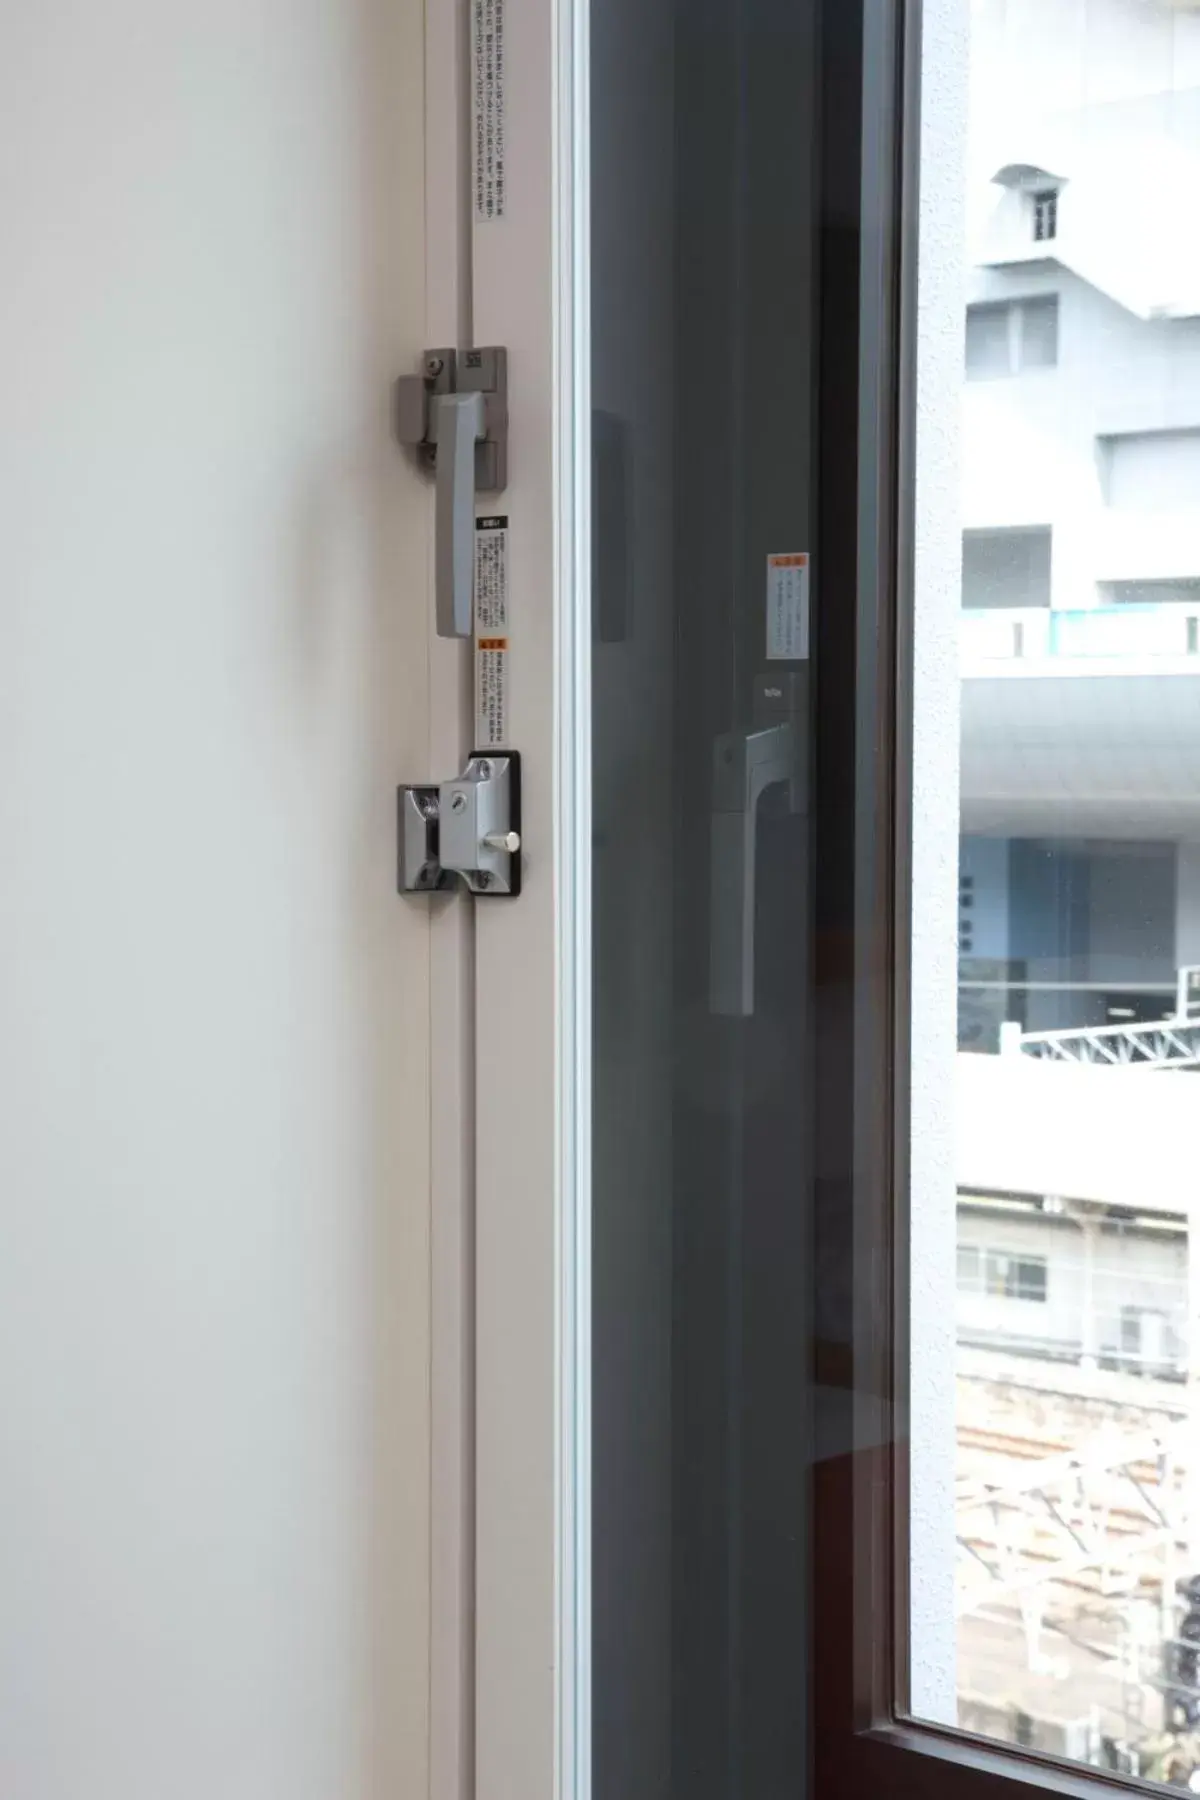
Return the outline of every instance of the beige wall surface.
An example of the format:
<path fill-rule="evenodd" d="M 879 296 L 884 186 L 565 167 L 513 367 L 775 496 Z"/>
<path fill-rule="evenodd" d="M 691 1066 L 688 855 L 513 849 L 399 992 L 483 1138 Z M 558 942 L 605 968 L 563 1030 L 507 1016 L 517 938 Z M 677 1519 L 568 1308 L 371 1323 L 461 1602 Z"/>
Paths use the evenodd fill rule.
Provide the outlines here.
<path fill-rule="evenodd" d="M 394 787 L 426 754 L 426 494 L 388 440 L 388 384 L 423 344 L 422 27 L 419 0 L 47 0 L 5 7 L 0 33 L 2 284 L 0 291 L 0 1643 L 0 1793 L 28 1800 L 410 1800 L 426 1791 L 428 1588 L 428 918 L 394 896 Z"/>

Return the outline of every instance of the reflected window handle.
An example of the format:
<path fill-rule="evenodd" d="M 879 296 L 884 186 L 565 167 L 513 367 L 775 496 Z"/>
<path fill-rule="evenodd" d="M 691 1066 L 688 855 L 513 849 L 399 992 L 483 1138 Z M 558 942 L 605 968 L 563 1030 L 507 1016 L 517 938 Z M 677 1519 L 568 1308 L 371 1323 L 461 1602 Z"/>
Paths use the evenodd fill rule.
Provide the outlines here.
<path fill-rule="evenodd" d="M 805 759 L 803 754 L 807 673 L 790 673 L 759 677 L 755 691 L 755 724 L 746 730 L 721 734 L 714 746 L 710 857 L 710 1012 L 723 1016 L 748 1017 L 755 1011 L 755 923 L 759 802 L 771 786 L 788 783 L 790 810 L 797 815 L 807 810 Z"/>

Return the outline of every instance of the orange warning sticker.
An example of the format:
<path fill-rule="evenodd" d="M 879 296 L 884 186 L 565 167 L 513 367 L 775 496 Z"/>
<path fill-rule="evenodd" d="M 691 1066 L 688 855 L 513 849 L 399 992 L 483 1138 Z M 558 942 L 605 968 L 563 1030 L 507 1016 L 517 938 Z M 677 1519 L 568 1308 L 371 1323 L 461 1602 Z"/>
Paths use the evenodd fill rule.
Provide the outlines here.
<path fill-rule="evenodd" d="M 769 660 L 806 660 L 809 655 L 809 593 L 810 557 L 808 553 L 773 553 L 767 557 L 766 629 L 766 655 Z"/>

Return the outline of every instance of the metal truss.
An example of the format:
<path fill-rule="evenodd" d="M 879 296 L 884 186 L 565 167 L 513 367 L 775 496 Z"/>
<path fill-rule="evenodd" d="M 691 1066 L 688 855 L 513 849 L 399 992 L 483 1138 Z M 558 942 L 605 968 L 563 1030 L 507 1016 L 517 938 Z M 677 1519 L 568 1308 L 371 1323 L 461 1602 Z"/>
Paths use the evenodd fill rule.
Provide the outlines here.
<path fill-rule="evenodd" d="M 1034 1059 L 1102 1065 L 1187 1068 L 1200 1066 L 1200 966 L 1188 965 L 1178 969 L 1175 1013 L 1171 1018 L 1150 1022 L 1019 1034 L 1018 1041 L 1021 1053 Z"/>
<path fill-rule="evenodd" d="M 1002 1601 L 1024 1603 L 1023 1596 L 1039 1596 L 1042 1612 L 1050 1584 L 1066 1582 L 1115 1599 L 1150 1580 L 1157 1588 L 1166 1577 L 1173 1609 L 1176 1550 L 1188 1541 L 1184 1463 L 1192 1430 L 1189 1422 L 1157 1433 L 1100 1433 L 1084 1450 L 1050 1456 L 982 1454 L 979 1469 L 959 1478 L 956 1493 L 956 1532 L 960 1561 L 956 1591 L 956 1614 L 961 1617 Z"/>
<path fill-rule="evenodd" d="M 1022 1034 L 1019 1041 L 1021 1054 L 1041 1060 L 1102 1065 L 1181 1068 L 1200 1067 L 1200 1021 L 1176 1018 L 1150 1023 L 1083 1028 Z"/>
<path fill-rule="evenodd" d="M 1027 1666 L 1046 1674 L 1056 1665 L 1042 1645 L 1046 1629 L 1075 1636 L 1071 1623 L 1096 1600 L 1113 1602 L 1119 1621 L 1114 1636 L 1086 1646 L 1106 1666 L 1114 1684 L 1111 1695 L 1131 1744 L 1149 1741 L 1182 1691 L 1163 1683 L 1164 1648 L 1177 1635 L 1177 1578 L 1186 1572 L 1190 1538 L 1188 1460 L 1194 1448 L 1194 1427 L 1189 1420 L 1154 1431 L 1097 1433 L 1083 1450 L 1038 1456 L 1038 1442 L 989 1432 L 960 1432 L 960 1465 L 974 1450 L 978 1463 L 959 1478 L 956 1488 L 956 1618 L 1017 1615 L 1024 1634 Z"/>

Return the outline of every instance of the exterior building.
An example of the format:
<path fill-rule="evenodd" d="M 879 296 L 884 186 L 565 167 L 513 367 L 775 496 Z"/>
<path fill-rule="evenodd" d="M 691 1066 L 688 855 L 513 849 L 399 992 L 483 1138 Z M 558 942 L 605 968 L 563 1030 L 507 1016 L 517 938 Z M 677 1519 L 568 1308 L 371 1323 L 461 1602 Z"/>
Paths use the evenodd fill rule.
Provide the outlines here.
<path fill-rule="evenodd" d="M 1173 1011 L 1177 968 L 1200 960 L 1200 239 L 1187 227 L 1188 197 L 1200 188 L 1200 11 L 1155 0 L 982 0 L 973 10 L 968 282 L 965 325 L 962 674 L 963 678 L 960 1046 L 996 1051 L 1003 1019 L 1034 1031 L 1159 1018 Z"/>
<path fill-rule="evenodd" d="M 1197 1084 L 1188 1072 L 1041 1062 L 1016 1053 L 993 1057 L 959 1054 L 957 1087 L 957 1321 L 959 1344 L 1081 1364 L 1088 1368 L 1180 1381 L 1188 1375 L 1190 1335 L 1200 1328 L 1200 1281 L 1188 1261 L 1189 1233 L 1200 1202 L 1200 1172 L 1191 1175 Z"/>
<path fill-rule="evenodd" d="M 1146 1214 L 1136 1220 L 1058 1210 L 1057 1197 L 963 1194 L 958 1201 L 958 1337 L 961 1344 L 1076 1362 L 1153 1378 L 1182 1380 L 1186 1372 L 1187 1232 L 1184 1220 Z"/>

